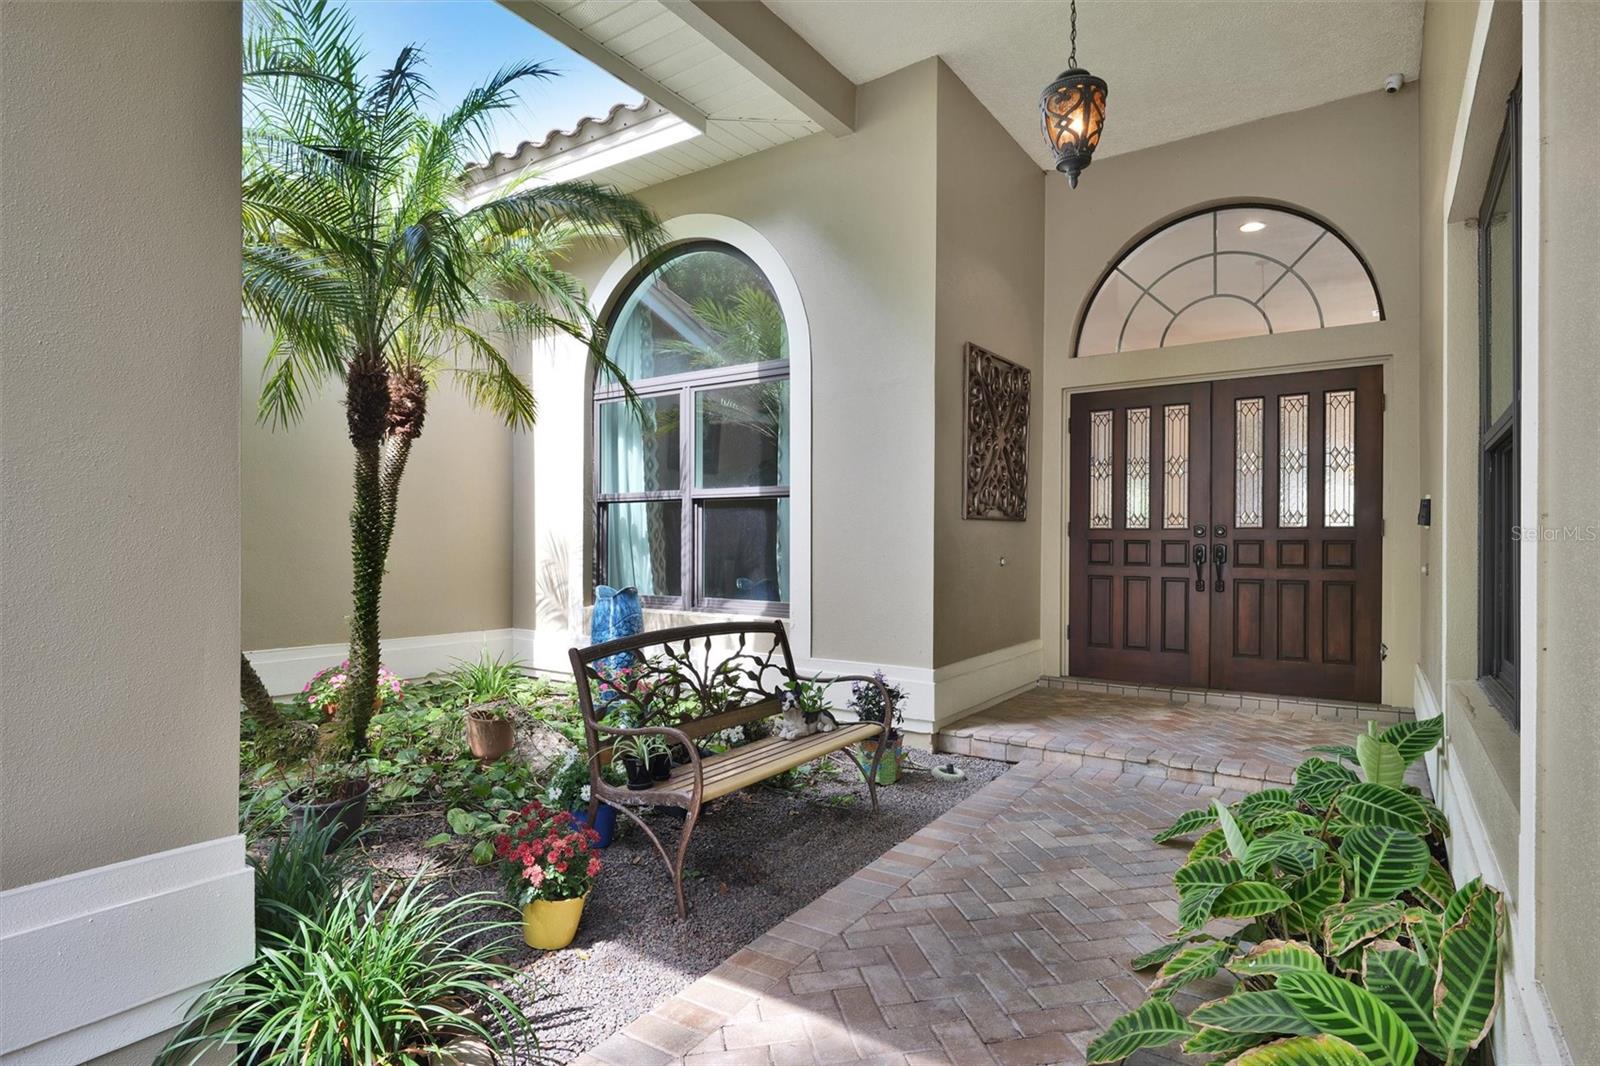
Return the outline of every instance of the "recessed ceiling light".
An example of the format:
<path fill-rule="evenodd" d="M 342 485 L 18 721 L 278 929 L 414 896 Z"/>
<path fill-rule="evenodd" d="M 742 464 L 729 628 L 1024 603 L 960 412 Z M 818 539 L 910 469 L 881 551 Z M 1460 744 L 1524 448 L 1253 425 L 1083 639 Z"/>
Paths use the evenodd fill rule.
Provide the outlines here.
<path fill-rule="evenodd" d="M 1240 225 L 1239 230 L 1244 233 L 1254 233 L 1266 229 L 1266 224 L 1260 221 L 1252 220 L 1247 221 Z"/>

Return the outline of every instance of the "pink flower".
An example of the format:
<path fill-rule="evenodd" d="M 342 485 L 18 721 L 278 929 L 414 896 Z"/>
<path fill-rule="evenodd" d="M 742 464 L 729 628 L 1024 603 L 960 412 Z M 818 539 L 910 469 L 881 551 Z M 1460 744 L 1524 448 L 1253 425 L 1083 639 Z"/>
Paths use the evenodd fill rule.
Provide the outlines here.
<path fill-rule="evenodd" d="M 536 866 L 532 866 L 525 869 L 525 875 L 530 884 L 535 888 L 540 887 L 545 878 L 545 873 L 542 867 Z"/>
<path fill-rule="evenodd" d="M 601 869 L 601 860 L 596 856 L 590 858 L 587 867 L 587 875 L 590 877 L 596 877 Z"/>

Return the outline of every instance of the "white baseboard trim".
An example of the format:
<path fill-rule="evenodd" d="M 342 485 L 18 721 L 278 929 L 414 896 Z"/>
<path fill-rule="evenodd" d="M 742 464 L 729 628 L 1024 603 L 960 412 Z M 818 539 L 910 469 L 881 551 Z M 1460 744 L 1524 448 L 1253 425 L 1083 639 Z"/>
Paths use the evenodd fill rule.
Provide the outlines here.
<path fill-rule="evenodd" d="M 525 630 L 498 629 L 383 639 L 381 643 L 383 663 L 401 678 L 420 677 L 432 672 L 451 669 L 459 659 L 476 659 L 485 649 L 492 655 L 513 655 L 530 658 L 518 649 L 517 634 L 530 632 Z M 315 672 L 347 659 L 348 644 L 324 644 L 250 651 L 246 653 L 268 689 L 275 697 L 299 693 Z"/>
<path fill-rule="evenodd" d="M 909 733 L 931 735 L 956 720 L 1035 686 L 1042 673 L 1042 641 L 1034 640 L 935 668 L 917 667 L 812 658 L 797 664 L 801 672 L 857 675 L 882 669 L 890 680 L 905 689 L 908 699 L 902 727 Z"/>
<path fill-rule="evenodd" d="M 1516 979 L 1516 910 L 1524 903 L 1516 898 L 1517 887 L 1504 870 L 1490 840 L 1469 781 L 1460 769 L 1446 719 L 1446 738 L 1442 750 L 1426 757 L 1431 787 L 1452 828 L 1448 843 L 1452 876 L 1458 885 L 1477 877 L 1505 892 L 1508 909 L 1507 927 L 1511 937 L 1504 969 L 1503 1010 L 1492 1037 L 1496 1062 L 1513 1064 L 1558 1064 L 1572 1061 L 1541 984 L 1536 981 L 1523 982 Z M 1444 713 L 1430 682 L 1419 666 L 1414 679 L 1414 712 L 1419 721 Z"/>
<path fill-rule="evenodd" d="M 246 863 L 243 836 L 229 836 L 0 892 L 0 1066 L 56 1066 L 94 1058 L 175 1027 L 198 992 L 211 981 L 247 962 L 253 955 L 253 875 Z"/>

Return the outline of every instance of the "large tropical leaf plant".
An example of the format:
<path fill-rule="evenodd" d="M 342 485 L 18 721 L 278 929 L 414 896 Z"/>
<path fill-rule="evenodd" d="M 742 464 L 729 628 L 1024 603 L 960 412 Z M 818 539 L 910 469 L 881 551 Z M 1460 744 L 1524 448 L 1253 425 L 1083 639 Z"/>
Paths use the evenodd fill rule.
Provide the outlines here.
<path fill-rule="evenodd" d="M 1441 861 L 1448 827 L 1443 814 L 1417 787 L 1405 783 L 1406 769 L 1442 739 L 1442 718 L 1396 724 L 1379 734 L 1374 724 L 1352 746 L 1328 745 L 1298 767 L 1292 788 L 1265 788 L 1230 806 L 1220 803 L 1187 813 L 1154 838 L 1157 843 L 1195 836 L 1186 861 L 1176 874 L 1179 928 L 1168 943 L 1133 960 L 1134 969 L 1157 969 L 1147 1003 L 1118 1019 L 1087 1049 L 1090 1064 L 1115 1062 L 1140 1049 L 1181 1041 L 1185 1051 L 1240 1065 L 1407 1066 L 1423 1061 L 1457 1064 L 1485 1038 L 1497 1012 L 1504 905 L 1499 893 L 1476 879 L 1457 889 Z M 1170 997 L 1183 986 L 1225 973 L 1238 981 L 1231 993 L 1180 1016 Z"/>
<path fill-rule="evenodd" d="M 507 345 L 560 334 L 577 340 L 604 363 L 602 329 L 590 314 L 583 285 L 558 264 L 574 241 L 622 241 L 643 255 L 660 243 L 661 228 L 646 206 L 612 188 L 588 182 L 523 183 L 484 199 L 471 198 L 463 177 L 470 158 L 486 156 L 491 117 L 513 104 L 520 86 L 552 75 L 548 67 L 533 62 L 501 69 L 448 110 L 436 115 L 420 49 L 407 46 L 381 75 L 362 74 L 363 53 L 347 13 L 320 0 L 286 0 L 251 5 L 245 51 L 243 174 L 243 305 L 272 335 L 259 401 L 259 419 L 276 428 L 297 422 L 310 395 L 332 384 L 343 390 L 347 433 L 354 452 L 354 498 L 350 516 L 353 573 L 349 678 L 338 713 L 317 741 L 319 759 L 345 759 L 363 753 L 377 685 L 382 587 L 406 462 L 423 429 L 430 392 L 445 376 L 514 429 L 534 423 L 535 397 L 507 354 Z M 244 662 L 246 709 L 278 725 Z"/>

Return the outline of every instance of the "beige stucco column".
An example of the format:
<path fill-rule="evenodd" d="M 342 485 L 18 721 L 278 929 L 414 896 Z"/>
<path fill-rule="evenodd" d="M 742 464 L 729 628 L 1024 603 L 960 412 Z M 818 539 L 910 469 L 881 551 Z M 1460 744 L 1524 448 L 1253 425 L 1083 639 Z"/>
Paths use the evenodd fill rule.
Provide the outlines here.
<path fill-rule="evenodd" d="M 197 989 L 251 955 L 251 881 L 237 827 L 239 576 L 239 6 L 235 4 L 5 4 L 0 10 L 0 1063 L 146 1062 Z"/>

